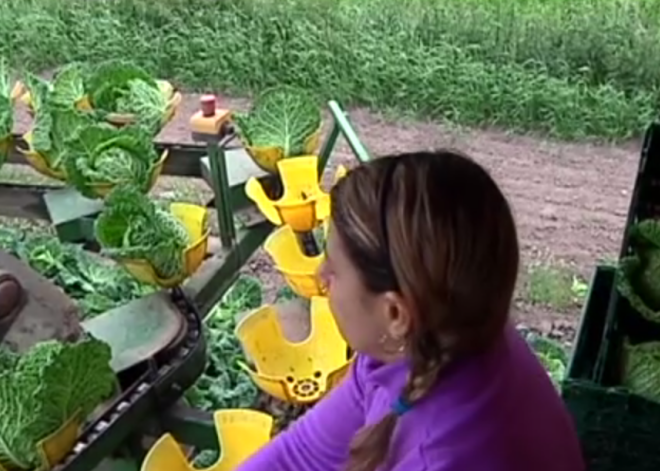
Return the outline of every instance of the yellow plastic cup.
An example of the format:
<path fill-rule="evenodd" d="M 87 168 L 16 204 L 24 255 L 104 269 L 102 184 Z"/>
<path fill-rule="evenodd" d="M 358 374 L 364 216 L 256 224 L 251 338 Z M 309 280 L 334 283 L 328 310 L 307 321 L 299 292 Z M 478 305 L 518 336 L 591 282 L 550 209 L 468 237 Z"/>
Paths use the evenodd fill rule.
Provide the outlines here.
<path fill-rule="evenodd" d="M 184 272 L 180 275 L 169 278 L 163 278 L 159 277 L 152 265 L 146 260 L 124 259 L 116 260 L 122 265 L 138 280 L 165 288 L 170 288 L 178 285 L 197 271 L 203 262 L 208 251 L 208 240 L 210 233 L 207 222 L 208 218 L 208 212 L 206 208 L 201 206 L 183 203 L 172 203 L 169 210 L 185 227 L 192 242 L 186 249 L 182 255 L 184 259 Z"/>

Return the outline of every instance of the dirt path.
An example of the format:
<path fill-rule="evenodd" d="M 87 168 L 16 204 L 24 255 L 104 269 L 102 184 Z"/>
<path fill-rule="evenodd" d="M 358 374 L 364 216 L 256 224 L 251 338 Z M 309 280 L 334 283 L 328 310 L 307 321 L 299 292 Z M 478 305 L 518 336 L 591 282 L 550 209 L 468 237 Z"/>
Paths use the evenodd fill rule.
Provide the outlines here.
<path fill-rule="evenodd" d="M 363 110 L 354 110 L 349 116 L 363 142 L 373 154 L 451 146 L 467 152 L 491 170 L 511 200 L 519 227 L 524 263 L 542 260 L 557 260 L 574 265 L 577 272 L 588 279 L 597 261 L 614 257 L 618 251 L 639 157 L 639 144 L 615 147 L 550 142 L 491 131 L 462 130 L 430 123 L 392 121 Z M 176 117 L 158 138 L 162 141 L 189 141 L 188 118 L 198 107 L 198 95 L 187 95 Z M 562 315 L 520 303 L 519 310 L 525 322 L 530 324 L 557 318 L 573 323 L 576 319 L 575 311 Z M 267 290 L 276 285 L 278 278 L 264 254 L 257 254 L 250 264 L 250 269 L 262 278 Z M 350 151 L 342 141 L 331 159 L 331 165 L 353 161 Z M 245 108 L 247 101 L 220 97 L 220 105 L 236 109 Z M 208 191 L 201 182 L 190 181 L 185 185 L 194 185 L 193 191 Z M 25 129 L 27 116 L 19 115 L 19 128 Z M 165 182 L 163 192 L 170 185 Z"/>

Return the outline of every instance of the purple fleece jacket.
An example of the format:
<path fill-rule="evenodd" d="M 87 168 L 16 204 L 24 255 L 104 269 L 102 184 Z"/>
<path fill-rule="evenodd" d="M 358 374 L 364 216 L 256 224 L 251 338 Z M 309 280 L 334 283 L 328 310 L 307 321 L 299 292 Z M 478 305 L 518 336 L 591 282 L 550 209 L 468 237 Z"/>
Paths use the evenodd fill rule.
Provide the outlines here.
<path fill-rule="evenodd" d="M 457 363 L 447 370 L 434 389 L 399 420 L 391 441 L 389 466 L 380 468 L 384 471 L 586 471 L 572 420 L 544 370 L 529 347 L 513 327 L 509 327 L 500 342 L 487 353 Z M 342 471 L 345 467 L 349 443 L 355 432 L 365 424 L 374 423 L 388 413 L 404 384 L 408 367 L 405 361 L 385 365 L 365 356 L 358 356 L 351 372 L 343 382 L 300 419 L 240 466 L 237 471 Z"/>

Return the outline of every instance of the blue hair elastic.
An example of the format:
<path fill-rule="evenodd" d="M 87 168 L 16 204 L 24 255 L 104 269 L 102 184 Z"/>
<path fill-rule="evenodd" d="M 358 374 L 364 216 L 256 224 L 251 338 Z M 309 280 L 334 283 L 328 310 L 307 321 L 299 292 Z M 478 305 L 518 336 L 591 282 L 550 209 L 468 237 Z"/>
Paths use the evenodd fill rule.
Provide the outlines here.
<path fill-rule="evenodd" d="M 408 412 L 412 409 L 412 404 L 407 401 L 403 397 L 398 397 L 392 405 L 392 410 L 396 416 L 401 416 Z"/>

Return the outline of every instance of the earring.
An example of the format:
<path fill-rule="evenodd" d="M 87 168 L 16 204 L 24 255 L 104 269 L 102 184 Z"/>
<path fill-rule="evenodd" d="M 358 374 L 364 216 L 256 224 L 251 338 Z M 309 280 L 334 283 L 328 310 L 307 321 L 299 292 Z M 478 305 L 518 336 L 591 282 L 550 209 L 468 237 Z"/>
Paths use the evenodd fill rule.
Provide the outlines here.
<path fill-rule="evenodd" d="M 392 339 L 389 335 L 385 334 L 383 334 L 379 340 L 379 344 L 385 347 L 385 344 L 390 340 L 392 340 L 398 343 L 400 341 L 396 339 Z M 402 353 L 404 352 L 406 347 L 405 342 L 401 342 L 399 346 L 396 348 L 395 352 L 398 353 Z"/>

